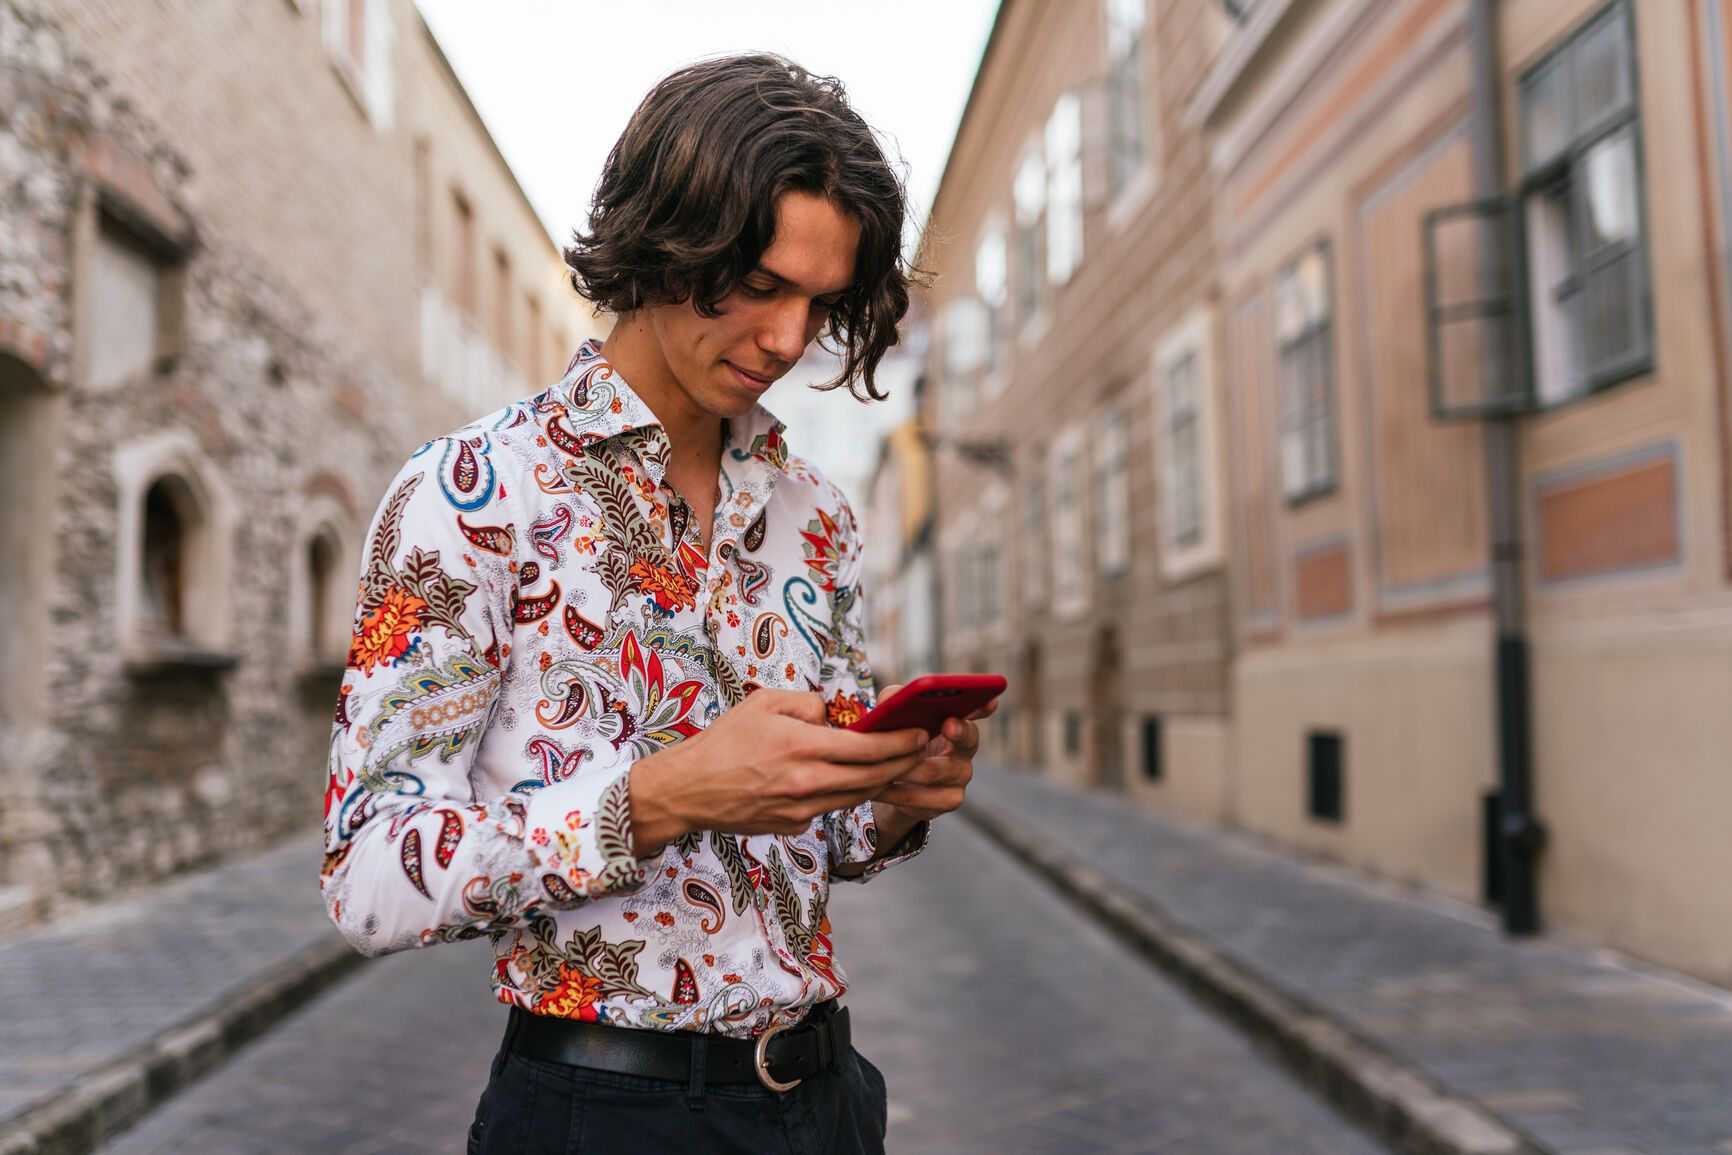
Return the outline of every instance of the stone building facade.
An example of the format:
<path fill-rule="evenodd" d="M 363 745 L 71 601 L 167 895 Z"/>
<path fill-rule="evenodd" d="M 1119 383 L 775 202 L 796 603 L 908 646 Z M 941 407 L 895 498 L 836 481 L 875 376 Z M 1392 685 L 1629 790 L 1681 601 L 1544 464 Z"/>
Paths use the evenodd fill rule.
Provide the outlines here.
<path fill-rule="evenodd" d="M 382 487 L 413 447 L 550 371 L 591 321 L 559 287 L 557 255 L 411 5 L 305 4 L 200 4 L 197 13 L 124 3 L 0 1 L 0 478 L 8 494 L 0 510 L 0 688 L 0 905 L 11 919 L 49 915 L 61 900 L 100 896 L 253 847 L 317 819 L 325 740 L 348 635 L 360 540 Z M 434 220 L 432 187 L 461 168 L 476 256 L 455 256 L 452 226 Z M 460 320 L 485 338 L 441 345 L 452 318 L 425 301 L 459 288 Z M 455 347 L 466 359 L 461 377 L 445 365 Z"/>
<path fill-rule="evenodd" d="M 1043 767 L 1073 781 L 1100 781 L 1177 810 L 1220 818 L 1227 798 L 1228 617 L 1217 365 L 1221 357 L 1210 173 L 1200 136 L 1186 118 L 1187 103 L 1231 24 L 1214 0 L 1005 0 L 1000 9 L 937 195 L 925 237 L 924 262 L 937 276 L 928 301 L 933 328 L 924 418 L 935 445 L 939 638 L 946 668 L 1003 671 L 1013 687 L 988 738 L 991 756 Z"/>

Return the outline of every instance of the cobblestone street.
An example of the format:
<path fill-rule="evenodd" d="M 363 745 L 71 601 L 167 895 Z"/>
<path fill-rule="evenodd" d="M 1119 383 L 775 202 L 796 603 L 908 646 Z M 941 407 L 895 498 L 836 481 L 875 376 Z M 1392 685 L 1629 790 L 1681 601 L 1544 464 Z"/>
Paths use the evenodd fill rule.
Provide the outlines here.
<path fill-rule="evenodd" d="M 851 973 L 858 1046 L 886 1071 L 891 1093 L 891 1151 L 904 1153 L 1137 1151 L 1205 1155 L 1367 1155 L 1380 1150 L 1092 925 L 1073 913 L 1043 884 L 960 821 L 949 821 L 924 857 L 864 887 L 839 887 L 834 908 L 839 954 Z M 340 1151 L 346 1155 L 458 1150 L 503 1021 L 486 994 L 486 950 L 467 944 L 388 958 L 373 963 L 110 1145 L 113 1154 Z"/>

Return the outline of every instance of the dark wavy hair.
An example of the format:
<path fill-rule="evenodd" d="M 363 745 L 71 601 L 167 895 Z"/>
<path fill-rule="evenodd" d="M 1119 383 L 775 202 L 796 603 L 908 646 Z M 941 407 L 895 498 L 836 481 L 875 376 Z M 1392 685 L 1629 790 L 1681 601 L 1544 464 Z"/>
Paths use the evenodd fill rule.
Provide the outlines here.
<path fill-rule="evenodd" d="M 842 371 L 819 388 L 849 387 L 857 398 L 883 400 L 873 376 L 885 352 L 895 345 L 916 276 L 901 254 L 907 192 L 867 123 L 850 106 L 840 80 L 815 75 L 782 56 L 765 53 L 721 57 L 685 67 L 660 81 L 642 101 L 610 153 L 592 201 L 588 232 L 576 231 L 564 255 L 573 288 L 599 308 L 619 315 L 646 305 L 691 302 L 702 316 L 717 316 L 721 301 L 753 270 L 774 238 L 776 204 L 783 192 L 798 191 L 821 196 L 858 221 L 861 231 L 854 280 L 820 332 L 820 343 L 843 360 Z"/>

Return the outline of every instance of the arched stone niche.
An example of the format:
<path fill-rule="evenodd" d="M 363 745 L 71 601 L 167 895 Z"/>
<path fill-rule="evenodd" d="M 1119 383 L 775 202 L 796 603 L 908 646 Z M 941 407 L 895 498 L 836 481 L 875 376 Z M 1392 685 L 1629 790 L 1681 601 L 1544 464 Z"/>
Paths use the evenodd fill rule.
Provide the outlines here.
<path fill-rule="evenodd" d="M 236 516 L 234 499 L 223 475 L 187 431 L 168 428 L 117 447 L 112 460 L 118 498 L 116 601 L 117 636 L 123 660 L 130 669 L 147 670 L 165 666 L 225 668 L 235 663 L 232 613 L 233 545 Z M 163 555 L 173 549 L 172 565 Z"/>

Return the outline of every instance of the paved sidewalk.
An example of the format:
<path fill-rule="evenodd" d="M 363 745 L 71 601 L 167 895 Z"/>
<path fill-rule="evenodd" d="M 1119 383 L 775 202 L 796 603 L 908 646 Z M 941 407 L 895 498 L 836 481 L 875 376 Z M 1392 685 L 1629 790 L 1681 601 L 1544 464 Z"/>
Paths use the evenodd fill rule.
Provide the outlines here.
<path fill-rule="evenodd" d="M 1557 939 L 1509 941 L 1482 910 L 1367 882 L 1347 870 L 1281 856 L 1241 836 L 1157 818 L 1110 795 L 1063 788 L 1026 773 L 983 769 L 971 788 L 969 808 L 1007 843 L 1034 858 L 1126 933 L 1172 939 L 1145 949 L 1200 987 L 1239 985 L 1219 1001 L 1273 1007 L 1234 1015 L 1257 1030 L 1270 1016 L 1322 1020 L 1274 1041 L 1302 1067 L 1309 1038 L 1387 1064 L 1385 1070 L 1334 1069 L 1328 1081 L 1368 1080 L 1406 1092 L 1435 1092 L 1515 1134 L 1528 1149 L 1570 1155 L 1729 1155 L 1732 1151 L 1732 994 Z M 1367 1089 L 1334 1086 L 1336 1097 L 1350 1099 Z M 1500 1150 L 1493 1133 L 1477 1149 Z M 1450 1149 L 1414 1140 L 1413 1150 Z"/>
<path fill-rule="evenodd" d="M 320 845 L 314 834 L 298 836 L 263 854 L 173 881 L 147 895 L 81 910 L 50 924 L 0 938 L 0 1155 L 54 1155 L 86 1151 L 289 1013 L 360 961 L 328 922 L 317 892 Z"/>

